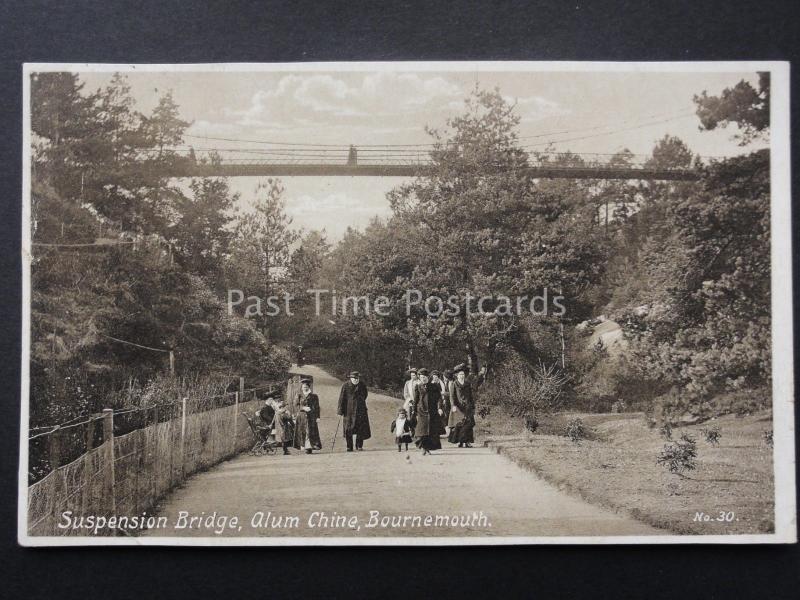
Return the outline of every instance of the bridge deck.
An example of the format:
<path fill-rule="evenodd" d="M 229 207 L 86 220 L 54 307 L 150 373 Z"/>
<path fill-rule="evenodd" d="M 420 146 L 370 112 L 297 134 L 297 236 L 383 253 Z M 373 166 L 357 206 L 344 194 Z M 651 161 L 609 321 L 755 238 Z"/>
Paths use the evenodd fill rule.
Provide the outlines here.
<path fill-rule="evenodd" d="M 290 177 L 295 176 L 344 176 L 405 177 L 426 176 L 431 168 L 426 165 L 390 165 L 372 164 L 354 165 L 338 164 L 242 163 L 177 165 L 170 169 L 170 175 L 177 177 L 215 177 L 274 176 Z M 535 178 L 583 179 L 652 180 L 691 181 L 699 179 L 696 171 L 685 169 L 662 169 L 631 167 L 626 168 L 595 166 L 565 167 L 545 166 L 529 166 L 529 170 Z"/>

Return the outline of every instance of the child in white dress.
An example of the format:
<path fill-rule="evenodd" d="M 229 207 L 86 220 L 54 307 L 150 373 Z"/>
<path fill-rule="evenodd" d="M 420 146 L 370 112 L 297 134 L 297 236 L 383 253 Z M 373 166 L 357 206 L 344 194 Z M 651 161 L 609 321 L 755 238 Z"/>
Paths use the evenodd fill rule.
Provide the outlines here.
<path fill-rule="evenodd" d="M 407 413 L 404 408 L 400 408 L 396 419 L 391 424 L 391 432 L 395 433 L 395 438 L 398 448 L 398 452 L 402 451 L 401 447 L 404 442 L 406 451 L 408 451 L 408 445 L 412 440 L 412 431 L 410 422 L 408 419 Z"/>

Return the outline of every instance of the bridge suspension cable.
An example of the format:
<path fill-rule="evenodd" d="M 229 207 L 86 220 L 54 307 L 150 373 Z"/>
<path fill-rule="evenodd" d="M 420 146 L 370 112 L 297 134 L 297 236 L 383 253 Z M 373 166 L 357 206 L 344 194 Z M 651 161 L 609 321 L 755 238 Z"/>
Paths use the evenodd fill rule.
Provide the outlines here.
<path fill-rule="evenodd" d="M 549 136 L 566 135 L 609 128 L 615 128 L 610 131 L 599 133 L 591 137 L 611 136 L 615 134 L 695 116 L 695 112 L 684 110 L 677 112 L 649 115 L 647 121 L 628 127 L 618 128 L 622 125 L 638 120 L 637 118 L 629 118 L 615 124 L 604 124 L 517 136 L 516 140 L 538 139 Z M 333 143 L 309 142 L 292 142 L 261 139 L 250 139 L 194 134 L 184 134 L 183 137 L 204 140 L 220 141 L 290 147 L 347 149 L 349 145 Z M 412 149 L 431 148 L 436 146 L 437 142 L 423 142 L 419 143 L 385 144 L 356 144 L 360 151 L 366 151 L 370 149 Z M 560 140 L 552 140 L 552 143 L 571 141 L 578 139 L 587 139 L 582 137 Z"/>

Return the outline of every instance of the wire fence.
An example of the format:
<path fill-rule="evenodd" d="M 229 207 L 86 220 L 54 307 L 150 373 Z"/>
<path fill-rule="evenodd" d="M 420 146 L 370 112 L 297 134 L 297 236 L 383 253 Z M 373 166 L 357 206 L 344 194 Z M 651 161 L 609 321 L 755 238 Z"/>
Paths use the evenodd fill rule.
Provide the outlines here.
<path fill-rule="evenodd" d="M 211 398 L 186 399 L 147 407 L 118 410 L 107 409 L 101 413 L 45 431 L 38 431 L 29 438 L 29 456 L 47 456 L 38 465 L 31 465 L 29 477 L 37 480 L 28 487 L 28 534 L 34 536 L 94 535 L 113 535 L 120 531 L 132 531 L 131 523 L 146 523 L 145 517 L 163 495 L 190 476 L 250 448 L 253 440 L 244 414 L 260 408 L 259 390 L 270 391 L 281 385 L 276 383 L 259 388 L 225 394 Z M 128 519 L 124 530 L 113 526 L 114 520 Z"/>

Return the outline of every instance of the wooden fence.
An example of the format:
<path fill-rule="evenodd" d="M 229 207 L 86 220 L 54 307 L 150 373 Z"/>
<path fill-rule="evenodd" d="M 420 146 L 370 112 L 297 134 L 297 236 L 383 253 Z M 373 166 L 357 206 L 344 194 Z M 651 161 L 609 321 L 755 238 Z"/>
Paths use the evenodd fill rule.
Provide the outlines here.
<path fill-rule="evenodd" d="M 29 486 L 27 503 L 28 533 L 32 536 L 89 535 L 114 535 L 113 529 L 97 532 L 87 528 L 87 523 L 120 515 L 140 517 L 153 508 L 160 497 L 189 476 L 250 448 L 253 441 L 244 413 L 253 412 L 262 404 L 254 390 L 225 394 L 227 405 L 209 407 L 207 400 L 184 399 L 180 402 L 161 406 L 161 417 L 158 407 L 146 409 L 155 412 L 148 425 L 121 435 L 114 435 L 116 414 L 120 419 L 123 411 L 106 410 L 82 423 L 81 435 L 85 436 L 85 452 L 67 464 L 59 465 L 59 435 L 54 435 L 50 442 L 52 470 L 43 478 Z M 72 528 L 76 523 L 82 523 L 84 527 Z"/>

